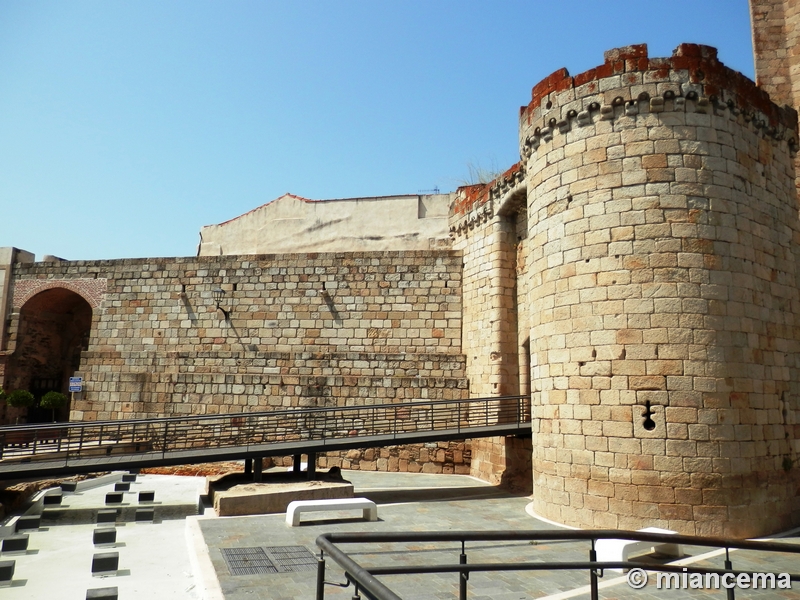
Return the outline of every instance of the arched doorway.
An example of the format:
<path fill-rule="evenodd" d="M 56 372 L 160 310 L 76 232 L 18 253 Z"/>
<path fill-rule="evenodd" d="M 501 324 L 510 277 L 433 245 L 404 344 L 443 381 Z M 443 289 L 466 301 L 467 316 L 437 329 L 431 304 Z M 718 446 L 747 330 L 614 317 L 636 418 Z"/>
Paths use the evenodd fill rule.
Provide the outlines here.
<path fill-rule="evenodd" d="M 52 288 L 34 295 L 20 309 L 19 325 L 14 353 L 11 358 L 7 383 L 9 389 L 26 389 L 32 392 L 38 401 L 46 393 L 51 390 L 68 394 L 69 377 L 80 368 L 81 352 L 88 348 L 92 317 L 91 305 L 80 295 L 65 288 Z M 42 422 L 68 419 L 70 407 L 66 406 L 53 415 L 51 411 L 34 407 L 27 409 L 27 422 Z"/>

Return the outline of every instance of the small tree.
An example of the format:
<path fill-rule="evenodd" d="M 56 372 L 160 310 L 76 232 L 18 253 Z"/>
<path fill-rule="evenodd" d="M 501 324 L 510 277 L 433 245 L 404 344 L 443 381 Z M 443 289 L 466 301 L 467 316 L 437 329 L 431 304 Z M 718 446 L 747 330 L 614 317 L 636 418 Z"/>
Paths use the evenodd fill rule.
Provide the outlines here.
<path fill-rule="evenodd" d="M 33 406 L 35 403 L 35 399 L 32 393 L 26 390 L 16 390 L 6 395 L 6 400 L 7 404 L 15 408 L 27 408 Z"/>
<path fill-rule="evenodd" d="M 55 411 L 66 405 L 67 401 L 67 397 L 63 393 L 54 391 L 48 391 L 42 398 L 39 404 L 41 408 L 47 409 L 51 409 L 52 420 L 55 421 Z"/>
<path fill-rule="evenodd" d="M 25 408 L 27 409 L 35 404 L 35 398 L 28 390 L 16 390 L 5 394 L 5 401 L 7 405 L 16 408 Z M 17 418 L 17 424 L 19 421 L 19 415 Z"/>

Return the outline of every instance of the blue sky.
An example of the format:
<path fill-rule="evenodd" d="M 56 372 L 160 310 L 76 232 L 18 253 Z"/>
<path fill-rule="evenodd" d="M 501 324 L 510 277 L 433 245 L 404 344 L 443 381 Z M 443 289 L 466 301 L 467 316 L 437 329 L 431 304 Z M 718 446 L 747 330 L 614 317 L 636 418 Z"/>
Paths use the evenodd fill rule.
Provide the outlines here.
<path fill-rule="evenodd" d="M 125 1 L 100 2 L 0 0 L 0 245 L 76 259 L 195 255 L 201 226 L 225 221 L 288 192 L 314 199 L 401 194 L 433 189 L 452 190 L 469 178 L 469 165 L 503 169 L 518 161 L 517 127 L 518 108 L 529 101 L 532 85 L 563 65 L 574 75 L 602 63 L 604 50 L 633 43 L 648 43 L 650 56 L 668 56 L 681 41 L 718 46 L 721 61 L 753 79 L 753 60 L 747 0 L 641 0 L 625 3 L 565 0 L 501 2 L 461 0 L 389 1 Z"/>

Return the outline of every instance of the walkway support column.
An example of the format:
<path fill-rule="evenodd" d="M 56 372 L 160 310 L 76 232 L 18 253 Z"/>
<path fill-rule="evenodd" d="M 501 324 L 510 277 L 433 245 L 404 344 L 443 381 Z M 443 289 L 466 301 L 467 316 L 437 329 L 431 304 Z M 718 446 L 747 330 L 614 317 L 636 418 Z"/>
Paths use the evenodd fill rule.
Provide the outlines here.
<path fill-rule="evenodd" d="M 314 480 L 316 473 L 316 452 L 310 452 L 307 456 L 307 480 Z"/>

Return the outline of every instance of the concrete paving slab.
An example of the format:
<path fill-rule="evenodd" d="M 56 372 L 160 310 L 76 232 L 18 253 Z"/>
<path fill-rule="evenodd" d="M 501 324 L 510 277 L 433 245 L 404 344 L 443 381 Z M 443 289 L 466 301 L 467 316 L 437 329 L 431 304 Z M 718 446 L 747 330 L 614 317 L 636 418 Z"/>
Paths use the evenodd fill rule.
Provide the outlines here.
<path fill-rule="evenodd" d="M 186 524 L 183 516 L 176 519 L 164 519 L 156 523 L 118 522 L 116 542 L 99 549 L 93 545 L 94 523 L 73 523 L 69 519 L 44 522 L 41 529 L 29 532 L 29 547 L 24 554 L 15 554 L 16 569 L 12 586 L 0 591 L 3 600 L 36 600 L 45 598 L 84 599 L 89 588 L 119 587 L 119 598 L 144 598 L 196 600 L 201 597 L 195 593 L 195 579 L 186 541 Z M 164 503 L 196 504 L 203 484 L 202 478 L 149 475 L 137 478 L 150 489 L 154 489 Z M 93 510 L 104 508 L 104 494 L 114 487 L 113 483 L 74 494 L 64 494 L 64 502 L 74 509 Z M 93 554 L 110 551 L 119 553 L 119 569 L 116 575 L 99 577 L 91 574 Z"/>
<path fill-rule="evenodd" d="M 373 523 L 339 514 L 323 515 L 321 519 L 307 522 L 296 528 L 287 527 L 281 515 L 271 515 L 201 520 L 199 524 L 225 600 L 243 600 L 247 599 L 282 600 L 314 597 L 315 572 L 233 575 L 223 556 L 222 549 L 302 545 L 316 554 L 315 538 L 323 532 L 480 530 L 536 530 L 557 528 L 556 524 L 535 519 L 525 511 L 530 498 L 510 494 L 466 476 L 345 472 L 344 477 L 354 482 L 357 497 L 367 497 L 379 504 L 379 522 Z M 584 572 L 545 571 L 472 573 L 469 580 L 469 599 L 476 600 L 544 598 L 551 600 L 589 597 L 588 574 Z M 469 562 L 566 561 L 584 561 L 589 560 L 587 542 L 509 542 L 467 544 Z M 417 564 L 457 563 L 460 549 L 454 545 L 417 543 L 400 544 L 348 545 L 346 549 L 364 566 L 390 566 Z M 410 575 L 382 577 L 382 581 L 402 597 L 415 600 L 433 600 L 458 598 L 457 576 L 453 574 L 437 575 Z M 654 582 L 644 590 L 632 590 L 624 577 L 610 574 L 601 579 L 601 598 L 668 598 L 697 600 L 720 597 L 720 592 L 703 590 L 656 590 Z M 736 551 L 732 556 L 735 568 L 746 570 L 799 570 L 796 555 L 764 555 Z M 688 548 L 686 563 L 711 564 L 722 567 L 720 555 L 709 554 L 708 548 Z M 770 598 L 800 597 L 796 588 L 787 592 L 747 590 L 747 597 Z M 352 598 L 354 589 L 326 586 L 326 598 Z M 327 581 L 344 582 L 343 572 L 331 561 L 327 561 Z"/>
<path fill-rule="evenodd" d="M 323 532 L 553 529 L 554 524 L 538 520 L 526 512 L 531 498 L 510 494 L 468 476 L 345 471 L 344 477 L 353 482 L 357 497 L 366 497 L 378 503 L 379 521 L 370 523 L 351 513 L 316 513 L 298 527 L 287 527 L 284 514 L 217 518 L 209 510 L 207 515 L 166 519 L 151 523 L 117 522 L 117 541 L 98 550 L 91 541 L 96 524 L 65 521 L 43 522 L 42 529 L 31 531 L 28 551 L 5 557 L 17 560 L 13 586 L 0 590 L 2 600 L 37 600 L 41 598 L 85 598 L 88 588 L 119 587 L 119 599 L 150 598 L 173 600 L 291 600 L 314 597 L 316 574 L 314 570 L 233 575 L 223 555 L 223 549 L 261 548 L 269 558 L 280 547 L 302 547 L 317 555 L 316 537 Z M 588 574 L 544 571 L 475 573 L 469 579 L 469 600 L 567 599 L 588 597 Z M 500 542 L 468 544 L 469 562 L 588 560 L 588 545 L 582 542 Z M 407 544 L 350 545 L 346 548 L 364 566 L 457 562 L 460 547 L 419 543 Z M 140 475 L 131 487 L 131 506 L 135 510 L 138 489 L 154 490 L 162 506 L 192 506 L 203 488 L 204 478 Z M 418 600 L 457 598 L 457 575 L 393 576 L 380 579 L 404 598 Z M 623 576 L 609 574 L 600 580 L 601 598 L 638 599 L 659 598 L 702 600 L 723 597 L 724 592 L 705 590 L 656 590 L 653 582 L 644 590 L 631 590 Z M 736 550 L 731 554 L 736 569 L 800 571 L 796 555 L 768 555 Z M 65 506 L 84 511 L 104 508 L 104 494 L 115 486 L 113 480 L 100 487 L 64 496 Z M 111 577 L 91 576 L 92 555 L 100 551 L 119 552 L 119 571 Z M 724 556 L 704 548 L 686 547 L 689 556 L 680 563 L 722 567 Z M 761 599 L 800 598 L 800 588 L 790 590 L 740 591 L 736 596 Z M 353 588 L 326 587 L 326 598 L 353 598 Z M 343 572 L 331 561 L 327 562 L 327 580 L 344 582 Z M 786 540 L 800 543 L 800 532 L 795 532 Z"/>

